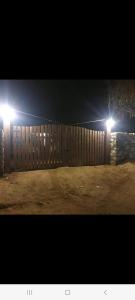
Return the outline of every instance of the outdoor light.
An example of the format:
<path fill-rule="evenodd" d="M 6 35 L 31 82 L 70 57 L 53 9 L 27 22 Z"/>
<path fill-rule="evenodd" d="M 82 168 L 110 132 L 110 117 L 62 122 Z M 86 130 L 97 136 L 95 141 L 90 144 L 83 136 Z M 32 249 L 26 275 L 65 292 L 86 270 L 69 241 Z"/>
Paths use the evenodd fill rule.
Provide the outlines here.
<path fill-rule="evenodd" d="M 112 127 L 114 126 L 115 122 L 112 118 L 109 118 L 106 122 L 107 131 L 111 131 Z"/>
<path fill-rule="evenodd" d="M 2 104 L 4 105 L 0 105 L 0 116 L 2 119 L 5 125 L 6 124 L 7 124 L 11 121 L 16 117 L 15 110 L 12 108 L 7 104 Z"/>

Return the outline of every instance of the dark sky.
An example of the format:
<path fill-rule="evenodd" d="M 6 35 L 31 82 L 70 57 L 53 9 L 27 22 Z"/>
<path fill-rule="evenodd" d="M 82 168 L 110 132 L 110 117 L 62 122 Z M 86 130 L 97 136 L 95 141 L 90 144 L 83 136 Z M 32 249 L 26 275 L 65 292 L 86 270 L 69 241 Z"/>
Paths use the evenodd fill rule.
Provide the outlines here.
<path fill-rule="evenodd" d="M 38 115 L 42 115 L 49 119 L 51 119 L 67 123 L 82 122 L 89 120 L 93 120 L 97 118 L 101 119 L 107 116 L 108 111 L 107 107 L 106 84 L 106 80 L 0 80 L 0 101 L 3 102 L 3 99 L 8 99 L 9 103 L 17 109 L 26 112 Z M 27 122 L 33 122 L 36 120 L 27 118 Z M 18 120 L 22 121 L 23 118 L 20 114 Z M 45 123 L 42 120 L 41 123 Z"/>

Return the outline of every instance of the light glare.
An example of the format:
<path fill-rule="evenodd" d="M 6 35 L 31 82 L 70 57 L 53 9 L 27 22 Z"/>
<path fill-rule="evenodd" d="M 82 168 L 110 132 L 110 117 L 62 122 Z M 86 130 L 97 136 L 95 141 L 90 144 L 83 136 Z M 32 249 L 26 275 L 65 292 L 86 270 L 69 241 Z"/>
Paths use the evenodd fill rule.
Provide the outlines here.
<path fill-rule="evenodd" d="M 107 131 L 111 131 L 112 127 L 114 126 L 115 122 L 112 118 L 111 118 L 107 120 L 106 123 Z"/>
<path fill-rule="evenodd" d="M 2 104 L 4 105 L 0 105 L 0 117 L 4 120 L 2 121 L 6 124 L 13 120 L 16 116 L 15 112 L 16 111 L 7 104 Z"/>

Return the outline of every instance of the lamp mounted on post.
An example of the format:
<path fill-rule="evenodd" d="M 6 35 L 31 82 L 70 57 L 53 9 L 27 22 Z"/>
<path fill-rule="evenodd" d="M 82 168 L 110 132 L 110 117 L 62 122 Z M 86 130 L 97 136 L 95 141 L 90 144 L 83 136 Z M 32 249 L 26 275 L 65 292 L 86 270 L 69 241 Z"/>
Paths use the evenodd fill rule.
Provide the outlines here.
<path fill-rule="evenodd" d="M 0 107 L 0 117 L 2 118 L 3 124 L 4 140 L 3 145 L 4 143 L 4 159 L 3 157 L 4 163 L 4 172 L 8 172 L 10 170 L 11 152 L 11 121 L 16 117 L 15 110 L 12 108 L 7 104 L 1 104 Z"/>

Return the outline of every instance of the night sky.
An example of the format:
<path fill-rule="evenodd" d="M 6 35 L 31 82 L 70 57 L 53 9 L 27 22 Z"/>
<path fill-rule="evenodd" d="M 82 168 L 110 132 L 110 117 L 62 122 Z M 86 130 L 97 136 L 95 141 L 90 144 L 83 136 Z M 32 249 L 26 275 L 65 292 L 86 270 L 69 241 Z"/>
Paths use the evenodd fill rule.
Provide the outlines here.
<path fill-rule="evenodd" d="M 43 116 L 49 119 L 67 123 L 82 122 L 90 120 L 101 119 L 105 117 L 108 111 L 107 108 L 106 85 L 105 80 L 0 80 L 0 101 L 8 99 L 9 103 L 17 109 L 26 112 L 34 114 Z M 36 122 L 40 122 L 36 119 L 31 119 L 27 117 L 27 122 Z M 18 121 L 22 122 L 23 117 L 20 114 Z M 39 121 L 42 123 L 44 121 Z"/>
<path fill-rule="evenodd" d="M 15 109 L 29 113 L 45 117 L 46 118 L 63 123 L 70 123 L 83 122 L 91 120 L 106 118 L 108 115 L 107 80 L 0 80 L 0 102 L 8 99 L 8 103 L 12 105 Z M 18 118 L 15 122 L 18 124 L 34 125 L 35 124 L 44 124 L 46 121 L 34 118 L 26 117 L 23 115 L 19 114 Z M 104 125 L 102 121 L 98 123 L 91 123 L 87 128 L 96 129 L 104 129 Z"/>

